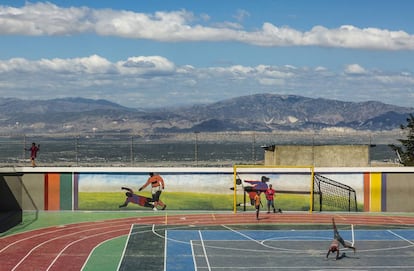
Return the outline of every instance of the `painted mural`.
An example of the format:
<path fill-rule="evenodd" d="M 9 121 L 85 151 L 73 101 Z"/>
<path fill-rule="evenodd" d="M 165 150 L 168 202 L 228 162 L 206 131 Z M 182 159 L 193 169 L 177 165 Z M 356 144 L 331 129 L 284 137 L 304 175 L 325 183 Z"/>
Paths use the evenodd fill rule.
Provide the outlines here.
<path fill-rule="evenodd" d="M 276 203 L 277 207 L 287 211 L 309 211 L 312 204 L 313 211 L 318 211 L 315 200 L 311 200 L 310 190 L 311 180 L 309 174 L 302 174 L 294 171 L 284 172 L 237 174 L 241 182 L 236 182 L 231 168 L 206 169 L 200 168 L 163 168 L 161 175 L 165 180 L 165 188 L 162 192 L 161 198 L 167 205 L 167 210 L 255 210 L 249 204 L 249 195 L 246 190 L 254 186 L 263 186 L 261 180 L 264 175 L 269 179 L 265 185 L 272 184 L 276 191 Z M 142 191 L 136 191 L 148 178 L 148 171 L 123 172 L 119 170 L 114 174 L 110 168 L 88 173 L 84 172 L 75 172 L 71 168 L 64 172 L 56 171 L 23 173 L 21 177 L 4 176 L 8 179 L 17 178 L 16 183 L 21 182 L 23 189 L 15 193 L 23 210 L 124 210 L 152 210 L 138 204 L 129 204 L 125 207 L 120 208 L 126 201 L 126 191 L 122 187 L 130 188 L 136 193 L 145 198 L 151 198 L 152 194 L 148 187 Z M 357 211 L 372 212 L 414 212 L 414 204 L 410 204 L 413 199 L 412 195 L 414 190 L 414 168 L 373 168 L 369 171 L 365 168 L 359 172 L 356 167 L 350 171 L 344 168 L 330 168 L 328 172 L 315 170 L 316 173 L 341 184 L 351 187 L 355 192 L 357 204 Z M 332 210 L 346 210 L 333 207 Z M 263 195 L 262 201 L 266 202 Z"/>
<path fill-rule="evenodd" d="M 165 183 L 165 188 L 162 192 L 160 198 L 167 206 L 167 210 L 232 210 L 236 208 L 243 211 L 253 209 L 251 202 L 253 196 L 252 191 L 260 190 L 265 191 L 270 183 L 276 191 L 276 207 L 288 211 L 307 211 L 311 208 L 312 202 L 310 194 L 312 181 L 310 174 L 292 173 L 254 173 L 237 175 L 238 180 L 235 185 L 233 173 L 169 173 L 160 173 Z M 143 173 L 78 173 L 76 179 L 78 184 L 77 199 L 74 209 L 83 210 L 150 210 L 152 194 L 150 186 L 141 191 L 137 190 L 146 182 L 149 177 L 147 172 Z M 363 209 L 363 198 L 364 178 L 363 174 L 332 174 L 327 176 L 336 181 L 345 183 L 353 187 L 357 194 L 357 199 L 360 204 L 359 209 Z M 127 190 L 121 188 L 131 189 L 136 198 L 126 206 L 120 207 L 128 200 Z M 262 199 L 263 205 L 267 204 L 264 193 Z"/>

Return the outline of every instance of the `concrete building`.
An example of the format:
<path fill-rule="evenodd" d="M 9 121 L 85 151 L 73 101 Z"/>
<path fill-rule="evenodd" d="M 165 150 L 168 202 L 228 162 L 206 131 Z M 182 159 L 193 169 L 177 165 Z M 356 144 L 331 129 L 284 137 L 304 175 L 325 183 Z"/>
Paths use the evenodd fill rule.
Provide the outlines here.
<path fill-rule="evenodd" d="M 264 160 L 264 164 L 267 166 L 275 165 L 280 166 L 304 166 L 327 167 L 366 167 L 370 165 L 369 145 L 285 145 L 281 146 L 274 145 L 262 147 L 265 151 Z"/>

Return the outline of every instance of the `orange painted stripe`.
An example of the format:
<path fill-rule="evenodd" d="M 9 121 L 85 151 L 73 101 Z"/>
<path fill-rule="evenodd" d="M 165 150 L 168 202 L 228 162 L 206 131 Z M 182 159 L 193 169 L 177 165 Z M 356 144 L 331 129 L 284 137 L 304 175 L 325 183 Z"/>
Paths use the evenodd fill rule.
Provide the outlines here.
<path fill-rule="evenodd" d="M 364 173 L 363 183 L 364 199 L 364 210 L 365 212 L 369 212 L 370 210 L 370 198 L 371 194 L 370 187 L 370 173 Z"/>
<path fill-rule="evenodd" d="M 46 178 L 47 178 L 46 186 L 47 192 L 46 194 L 47 200 L 45 204 L 45 209 L 48 210 L 60 210 L 60 174 L 58 173 L 48 173 Z"/>

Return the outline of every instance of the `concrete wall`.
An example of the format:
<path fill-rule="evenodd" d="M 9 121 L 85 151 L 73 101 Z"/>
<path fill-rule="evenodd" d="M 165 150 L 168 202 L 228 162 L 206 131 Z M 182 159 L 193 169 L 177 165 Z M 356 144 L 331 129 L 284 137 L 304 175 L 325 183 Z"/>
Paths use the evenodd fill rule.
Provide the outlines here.
<path fill-rule="evenodd" d="M 274 149 L 265 151 L 265 165 L 303 166 L 306 165 L 311 165 L 317 167 L 364 167 L 369 166 L 369 145 L 324 145 L 318 146 L 288 145 L 286 146 L 275 146 Z"/>
<path fill-rule="evenodd" d="M 180 193 L 185 190 L 191 190 L 192 196 L 197 191 L 204 192 L 210 189 L 210 194 L 231 193 L 229 189 L 233 184 L 233 168 L 105 168 L 26 168 L 0 168 L 0 174 L 5 182 L 12 191 L 24 210 L 76 210 L 79 192 L 77 176 L 90 176 L 91 180 L 102 175 L 107 175 L 111 181 L 98 186 L 102 191 L 107 187 L 113 187 L 120 194 L 120 187 L 128 178 L 132 180 L 131 187 L 136 187 L 136 179 L 140 179 L 140 183 L 145 181 L 148 172 L 157 172 L 168 177 L 167 193 Z M 358 210 L 368 212 L 414 212 L 414 167 L 314 167 L 315 173 L 328 177 L 336 181 L 353 187 L 357 193 L 358 203 L 364 206 Z M 277 190 L 297 190 L 298 176 L 306 174 L 304 185 L 309 188 L 309 182 L 306 173 L 310 169 L 282 167 L 258 167 L 244 169 L 248 174 L 260 176 L 271 174 L 271 182 Z M 82 182 L 87 185 L 89 178 Z M 9 176 L 17 173 L 22 176 Z M 175 186 L 178 191 L 172 191 Z M 271 170 L 264 174 L 264 170 Z"/>
<path fill-rule="evenodd" d="M 383 189 L 385 192 L 386 197 L 384 202 L 385 210 L 393 212 L 401 211 L 406 212 L 414 212 L 414 202 L 413 198 L 414 192 L 414 173 L 403 174 L 399 173 L 390 173 L 385 176 L 386 180 L 384 183 L 385 187 Z"/>

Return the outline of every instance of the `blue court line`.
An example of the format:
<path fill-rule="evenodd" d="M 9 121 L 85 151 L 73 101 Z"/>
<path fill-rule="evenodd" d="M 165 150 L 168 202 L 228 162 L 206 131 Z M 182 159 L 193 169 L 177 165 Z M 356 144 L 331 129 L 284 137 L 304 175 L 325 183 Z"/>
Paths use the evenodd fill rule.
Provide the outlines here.
<path fill-rule="evenodd" d="M 201 241 L 201 237 L 205 241 L 231 241 L 254 240 L 260 242 L 264 240 L 306 241 L 311 241 L 332 240 L 333 234 L 332 230 L 265 230 L 243 230 L 239 231 L 223 230 L 167 230 L 166 235 L 168 238 L 166 244 L 166 261 L 165 270 L 169 271 L 182 270 L 194 271 L 194 261 L 192 253 L 191 241 Z M 355 241 L 406 241 L 412 244 L 414 241 L 414 230 L 354 230 Z M 352 240 L 352 232 L 349 230 L 339 230 L 341 236 L 346 240 Z"/>

